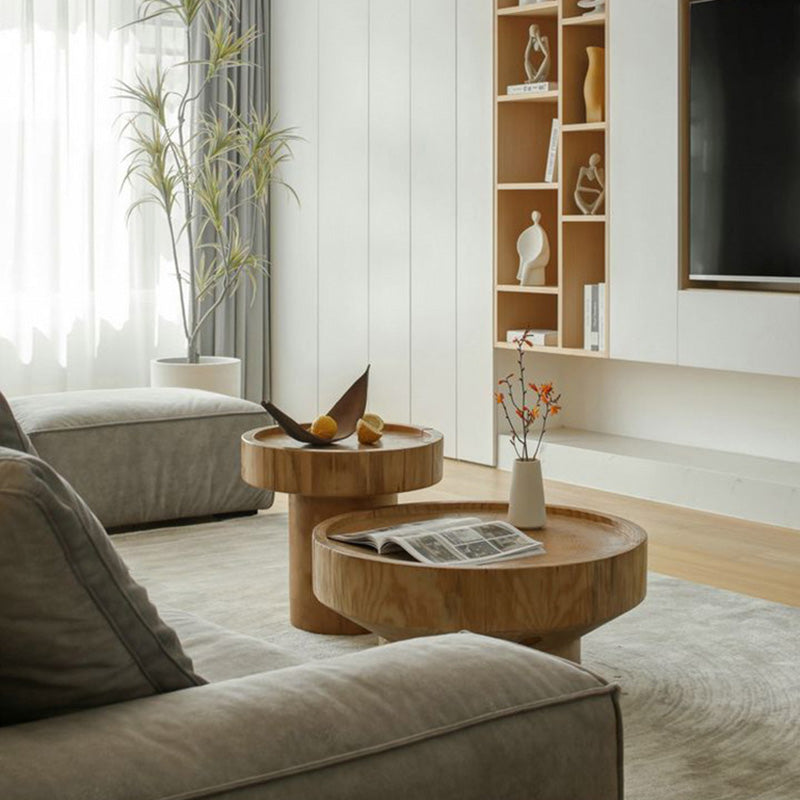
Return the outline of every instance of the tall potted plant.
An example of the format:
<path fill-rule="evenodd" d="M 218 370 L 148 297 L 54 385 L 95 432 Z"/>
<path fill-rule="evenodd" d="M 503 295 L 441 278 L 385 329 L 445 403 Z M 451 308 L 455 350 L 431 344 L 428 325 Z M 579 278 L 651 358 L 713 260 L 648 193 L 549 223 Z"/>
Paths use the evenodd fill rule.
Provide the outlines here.
<path fill-rule="evenodd" d="M 180 302 L 181 321 L 187 345 L 186 356 L 154 360 L 151 364 L 152 386 L 185 386 L 240 395 L 240 359 L 199 355 L 199 336 L 221 304 L 249 282 L 255 299 L 258 277 L 268 271 L 266 257 L 243 232 L 243 219 L 251 231 L 267 224 L 270 186 L 281 182 L 275 175 L 280 164 L 291 157 L 291 141 L 297 138 L 289 129 L 276 129 L 274 116 L 251 107 L 242 112 L 235 104 L 235 70 L 249 65 L 244 56 L 260 35 L 254 27 L 237 32 L 236 4 L 230 0 L 143 0 L 136 25 L 164 17 L 184 28 L 187 60 L 165 68 L 160 59 L 151 75 L 138 74 L 133 83 L 120 83 L 120 96 L 132 105 L 124 115 L 123 135 L 131 141 L 126 179 L 145 187 L 145 194 L 133 203 L 127 215 L 146 202 L 162 208 L 169 233 L 172 261 Z M 191 58 L 195 37 L 202 37 L 204 58 Z M 208 102 L 208 88 L 217 83 L 216 101 Z"/>
<path fill-rule="evenodd" d="M 517 370 L 498 381 L 502 390 L 495 393 L 496 402 L 502 410 L 510 432 L 510 440 L 516 456 L 512 469 L 512 479 L 509 503 L 509 522 L 521 528 L 542 528 L 546 521 L 546 512 L 541 465 L 539 455 L 549 420 L 560 412 L 560 394 L 556 394 L 552 383 L 537 384 L 527 381 L 524 361 L 525 347 L 532 347 L 527 329 L 522 336 L 513 340 L 517 353 Z M 540 423 L 538 436 L 533 429 Z"/>

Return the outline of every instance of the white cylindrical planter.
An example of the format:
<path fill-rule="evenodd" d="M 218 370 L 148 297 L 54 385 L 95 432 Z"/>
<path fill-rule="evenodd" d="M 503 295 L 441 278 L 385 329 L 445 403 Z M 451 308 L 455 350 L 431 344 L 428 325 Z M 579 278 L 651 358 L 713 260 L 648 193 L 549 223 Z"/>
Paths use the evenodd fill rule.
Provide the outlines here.
<path fill-rule="evenodd" d="M 509 522 L 516 527 L 526 529 L 535 529 L 543 527 L 546 522 L 546 512 L 541 465 L 539 460 L 524 460 L 516 459 L 513 464 L 511 489 L 509 503 Z"/>
<path fill-rule="evenodd" d="M 195 364 L 188 363 L 186 358 L 165 358 L 151 360 L 150 381 L 151 387 L 171 387 L 199 389 L 237 397 L 241 397 L 241 359 L 227 357 L 201 356 L 199 362 Z"/>

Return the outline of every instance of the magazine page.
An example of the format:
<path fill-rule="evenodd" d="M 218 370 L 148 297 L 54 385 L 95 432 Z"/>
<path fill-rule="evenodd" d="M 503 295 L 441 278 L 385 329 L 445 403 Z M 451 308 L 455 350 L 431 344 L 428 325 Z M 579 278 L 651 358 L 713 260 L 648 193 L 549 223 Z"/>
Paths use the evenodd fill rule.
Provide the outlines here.
<path fill-rule="evenodd" d="M 388 540 L 399 545 L 421 562 L 435 564 L 477 564 L 509 558 L 521 557 L 545 552 L 542 544 L 505 522 L 479 522 L 465 526 L 453 527 L 438 531 L 428 531 L 399 539 L 393 536 Z"/>
<path fill-rule="evenodd" d="M 391 538 L 395 540 L 409 536 L 414 536 L 422 532 L 434 532 L 458 526 L 479 524 L 481 520 L 476 517 L 462 517 L 453 516 L 426 520 L 387 527 L 372 529 L 350 534 L 337 534 L 330 537 L 336 540 L 351 543 L 373 543 L 379 551 L 383 550 L 386 542 Z"/>

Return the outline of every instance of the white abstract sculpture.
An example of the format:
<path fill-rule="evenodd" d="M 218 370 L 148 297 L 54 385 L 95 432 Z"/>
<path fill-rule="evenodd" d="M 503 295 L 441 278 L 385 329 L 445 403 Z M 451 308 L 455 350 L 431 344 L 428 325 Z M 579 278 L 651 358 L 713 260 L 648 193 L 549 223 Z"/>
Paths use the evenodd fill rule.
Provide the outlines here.
<path fill-rule="evenodd" d="M 538 25 L 532 24 L 529 29 L 529 40 L 525 52 L 525 63 L 526 83 L 533 83 L 546 82 L 549 76 L 551 60 L 550 53 L 549 40 L 547 36 L 541 37 Z M 542 60 L 538 67 L 534 67 L 533 62 L 534 53 L 540 53 L 542 56 Z"/>
<path fill-rule="evenodd" d="M 545 270 L 550 260 L 550 249 L 548 236 L 539 223 L 541 216 L 540 212 L 534 211 L 531 216 L 534 223 L 522 232 L 517 241 L 517 250 L 519 257 L 519 267 L 517 276 L 521 286 L 540 286 L 545 284 Z"/>
<path fill-rule="evenodd" d="M 575 203 L 584 215 L 595 215 L 601 207 L 605 196 L 604 171 L 599 165 L 602 157 L 596 153 L 590 157 L 589 166 L 580 167 L 576 188 L 574 194 Z"/>
<path fill-rule="evenodd" d="M 605 10 L 605 6 L 606 0 L 579 0 L 577 4 L 579 8 L 586 9 L 583 14 L 585 15 L 597 13 L 603 13 Z"/>

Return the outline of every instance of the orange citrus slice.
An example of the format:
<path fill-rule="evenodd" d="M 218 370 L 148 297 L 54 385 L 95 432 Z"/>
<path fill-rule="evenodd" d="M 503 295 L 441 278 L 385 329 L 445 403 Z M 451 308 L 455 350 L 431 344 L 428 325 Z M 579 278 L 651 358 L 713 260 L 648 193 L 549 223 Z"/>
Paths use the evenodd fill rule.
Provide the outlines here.
<path fill-rule="evenodd" d="M 376 414 L 365 413 L 363 417 L 364 422 L 373 428 L 380 432 L 383 432 L 384 426 L 384 422 L 381 417 Z"/>
<path fill-rule="evenodd" d="M 384 424 L 380 417 L 376 415 L 368 414 L 358 421 L 356 430 L 359 442 L 362 444 L 374 444 L 381 438 Z"/>
<path fill-rule="evenodd" d="M 331 416 L 323 415 L 316 418 L 311 425 L 310 432 L 318 437 L 326 439 L 331 439 L 336 435 L 338 428 L 337 423 Z"/>

